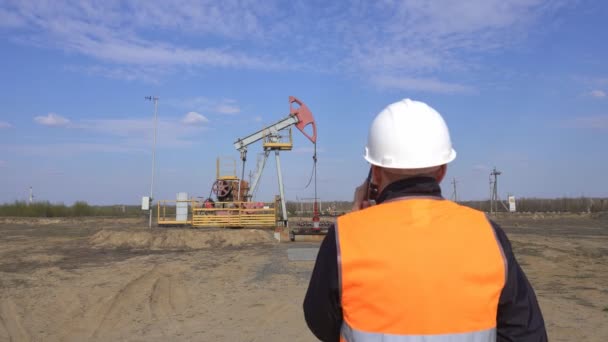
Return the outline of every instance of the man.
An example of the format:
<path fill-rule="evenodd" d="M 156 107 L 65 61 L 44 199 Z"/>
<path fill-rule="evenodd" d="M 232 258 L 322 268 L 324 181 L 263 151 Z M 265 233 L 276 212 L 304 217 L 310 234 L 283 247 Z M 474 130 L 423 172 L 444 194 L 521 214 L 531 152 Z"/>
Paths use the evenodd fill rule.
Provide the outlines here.
<path fill-rule="evenodd" d="M 371 184 L 366 182 L 355 191 L 355 211 L 340 217 L 322 242 L 304 302 L 305 319 L 312 333 L 322 341 L 450 341 L 454 342 L 519 341 L 547 341 L 543 318 L 534 291 L 514 256 L 509 240 L 501 228 L 482 213 L 442 198 L 439 184 L 447 172 L 447 164 L 455 159 L 448 129 L 441 115 L 424 103 L 406 99 L 390 105 L 377 115 L 371 126 L 364 158 L 371 164 Z M 375 205 L 369 206 L 368 190 L 373 183 L 379 192 Z"/>

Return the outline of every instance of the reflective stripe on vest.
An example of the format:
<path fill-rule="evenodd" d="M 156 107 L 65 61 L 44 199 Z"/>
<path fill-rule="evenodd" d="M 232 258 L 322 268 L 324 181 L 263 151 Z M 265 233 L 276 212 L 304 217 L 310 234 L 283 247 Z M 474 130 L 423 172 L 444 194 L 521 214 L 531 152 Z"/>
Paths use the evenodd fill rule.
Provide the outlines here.
<path fill-rule="evenodd" d="M 336 230 L 341 297 L 344 321 L 342 339 L 349 341 L 494 341 L 498 300 L 506 279 L 506 266 L 501 247 L 495 237 L 493 229 L 483 213 L 446 200 L 413 198 L 378 205 L 339 217 Z"/>
<path fill-rule="evenodd" d="M 454 334 L 432 335 L 397 335 L 377 333 L 373 333 L 358 331 L 351 328 L 345 323 L 342 327 L 341 332 L 343 340 L 351 342 L 351 341 L 362 342 L 495 342 L 497 337 L 495 328 L 480 331 Z"/>

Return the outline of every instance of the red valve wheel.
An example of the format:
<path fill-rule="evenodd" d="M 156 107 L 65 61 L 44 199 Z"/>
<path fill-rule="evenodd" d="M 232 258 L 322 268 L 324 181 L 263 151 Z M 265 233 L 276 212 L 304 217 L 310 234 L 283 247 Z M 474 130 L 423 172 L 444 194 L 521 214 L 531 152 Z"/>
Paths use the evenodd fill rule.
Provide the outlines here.
<path fill-rule="evenodd" d="M 229 182 L 222 180 L 218 180 L 213 184 L 212 191 L 219 197 L 217 198 L 221 198 L 225 197 L 231 192 L 232 188 L 231 184 Z"/>

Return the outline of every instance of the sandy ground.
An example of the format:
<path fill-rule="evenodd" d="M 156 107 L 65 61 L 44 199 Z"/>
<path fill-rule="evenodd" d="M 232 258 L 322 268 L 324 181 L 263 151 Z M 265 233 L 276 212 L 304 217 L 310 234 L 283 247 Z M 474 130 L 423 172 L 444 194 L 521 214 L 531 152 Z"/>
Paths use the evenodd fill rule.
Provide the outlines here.
<path fill-rule="evenodd" d="M 293 261 L 288 258 L 289 252 L 318 247 L 319 243 L 299 236 L 295 243 L 274 241 L 271 232 L 255 230 L 219 230 L 163 229 L 151 233 L 142 228 L 147 222 L 137 219 L 72 219 L 66 220 L 0 219 L 0 341 L 285 341 L 315 341 L 304 322 L 301 305 L 314 261 Z M 512 241 L 516 254 L 537 292 L 552 341 L 608 341 L 608 220 L 573 217 L 500 219 Z"/>

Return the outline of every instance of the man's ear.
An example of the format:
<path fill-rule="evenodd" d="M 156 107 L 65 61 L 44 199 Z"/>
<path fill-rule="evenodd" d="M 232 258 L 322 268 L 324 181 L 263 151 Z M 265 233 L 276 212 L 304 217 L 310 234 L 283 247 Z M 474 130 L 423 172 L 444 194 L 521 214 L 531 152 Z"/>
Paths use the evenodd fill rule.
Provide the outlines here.
<path fill-rule="evenodd" d="M 379 167 L 375 165 L 372 165 L 372 169 L 371 182 L 373 184 L 378 185 L 381 178 L 381 171 Z"/>
<path fill-rule="evenodd" d="M 443 164 L 445 165 L 441 165 L 439 169 L 436 173 L 436 177 L 437 183 L 440 183 L 444 178 L 447 173 L 447 164 Z"/>

